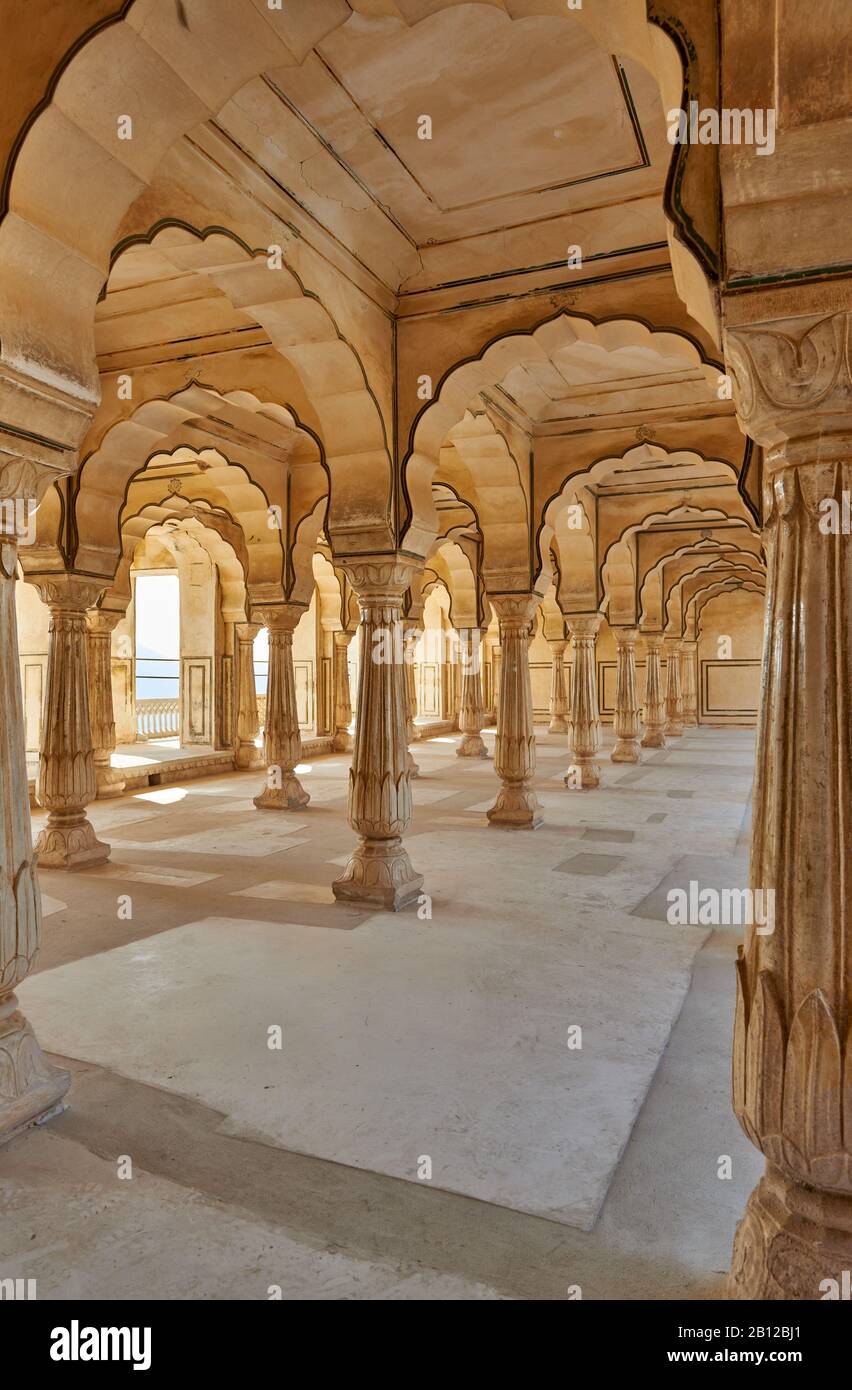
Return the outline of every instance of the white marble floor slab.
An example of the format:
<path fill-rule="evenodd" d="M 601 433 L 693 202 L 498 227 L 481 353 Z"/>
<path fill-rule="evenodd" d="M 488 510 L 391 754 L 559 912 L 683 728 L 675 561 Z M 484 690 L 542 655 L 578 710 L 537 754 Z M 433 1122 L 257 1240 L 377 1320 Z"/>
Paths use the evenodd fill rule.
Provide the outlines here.
<path fill-rule="evenodd" d="M 382 913 L 352 932 L 325 932 L 301 925 L 213 917 L 37 975 L 23 983 L 20 998 L 45 1047 L 197 1099 L 224 1113 L 229 1131 L 415 1182 L 420 1158 L 431 1157 L 434 1185 L 587 1229 L 594 1221 L 688 984 L 692 955 L 705 936 L 603 912 L 550 911 L 506 912 L 501 905 L 515 870 L 495 849 L 488 900 L 461 910 L 436 902 L 431 922 Z M 452 852 L 450 835 L 420 837 L 418 867 L 443 868 L 446 899 L 454 899 L 471 847 Z M 583 1028 L 583 1049 L 568 1049 L 567 1028 Z M 282 1050 L 268 1049 L 268 1028 L 282 1027 Z"/>
<path fill-rule="evenodd" d="M 183 835 L 173 835 L 170 839 L 138 841 L 113 839 L 111 842 L 113 849 L 127 850 L 145 848 L 158 852 L 193 853 L 254 858 L 292 849 L 307 842 L 309 837 L 298 838 L 295 833 L 306 828 L 306 822 L 282 822 L 278 814 L 255 812 L 256 820 L 235 819 L 234 823 Z"/>

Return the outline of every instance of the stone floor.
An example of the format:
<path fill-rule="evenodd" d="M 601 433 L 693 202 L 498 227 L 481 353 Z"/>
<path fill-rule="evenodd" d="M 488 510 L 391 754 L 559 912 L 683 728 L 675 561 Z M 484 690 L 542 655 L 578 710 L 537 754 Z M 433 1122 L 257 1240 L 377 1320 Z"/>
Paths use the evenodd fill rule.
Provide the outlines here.
<path fill-rule="evenodd" d="M 258 774 L 229 774 L 121 797 L 92 807 L 92 820 L 114 849 L 109 866 L 76 874 L 42 871 L 46 938 L 36 972 L 19 993 L 45 1047 L 68 1060 L 75 1076 L 66 1113 L 0 1151 L 0 1277 L 37 1277 L 40 1297 L 264 1298 L 277 1286 L 283 1297 L 377 1299 L 564 1298 L 573 1284 L 588 1298 L 716 1297 L 735 1225 L 761 1164 L 729 1112 L 729 1067 L 736 926 L 709 931 L 666 921 L 669 888 L 744 886 L 753 732 L 699 729 L 628 768 L 604 762 L 604 787 L 591 794 L 564 790 L 565 741 L 540 733 L 538 785 L 547 823 L 533 834 L 486 827 L 496 781 L 491 763 L 458 759 L 449 734 L 419 744 L 409 851 L 429 894 L 416 913 L 371 915 L 333 902 L 329 886 L 353 839 L 345 818 L 346 759 L 318 756 L 301 774 L 312 804 L 295 815 L 254 811 Z M 723 1155 L 733 1159 L 730 1181 L 717 1176 Z"/>

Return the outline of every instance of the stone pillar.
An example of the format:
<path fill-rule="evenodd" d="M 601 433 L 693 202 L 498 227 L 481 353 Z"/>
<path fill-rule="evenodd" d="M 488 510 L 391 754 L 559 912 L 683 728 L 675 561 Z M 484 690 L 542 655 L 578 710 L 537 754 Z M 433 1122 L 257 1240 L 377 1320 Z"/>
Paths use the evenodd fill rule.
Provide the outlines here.
<path fill-rule="evenodd" d="M 616 695 L 614 730 L 617 741 L 610 758 L 614 763 L 637 763 L 640 759 L 639 737 L 640 729 L 640 713 L 637 692 L 636 669 L 636 642 L 638 634 L 636 630 L 616 627 L 613 631 L 617 650 Z"/>
<path fill-rule="evenodd" d="M 116 732 L 114 723 L 111 654 L 112 632 L 125 615 L 121 612 L 113 610 L 91 609 L 86 612 L 88 694 L 96 783 L 96 796 L 101 799 L 117 796 L 124 790 L 125 780 L 111 768 L 111 755 L 116 745 Z"/>
<path fill-rule="evenodd" d="M 680 659 L 681 665 L 680 671 L 682 692 L 682 713 L 684 726 L 698 726 L 696 672 L 697 656 L 697 642 L 682 642 L 681 647 Z"/>
<path fill-rule="evenodd" d="M 415 571 L 412 562 L 392 556 L 380 556 L 347 562 L 343 565 L 359 600 L 359 682 L 353 755 L 349 778 L 349 822 L 361 839 L 341 877 L 332 884 L 336 898 L 396 911 L 419 899 L 423 878 L 413 870 L 401 838 L 412 816 L 407 749 L 407 700 L 401 604 Z"/>
<path fill-rule="evenodd" d="M 485 720 L 481 680 L 481 636 L 479 627 L 459 630 L 461 686 L 459 724 L 463 737 L 456 750 L 457 756 L 486 758 L 488 754 L 481 733 Z"/>
<path fill-rule="evenodd" d="M 667 655 L 666 709 L 665 737 L 681 737 L 683 732 L 681 683 L 680 678 L 680 641 L 675 639 L 666 639 L 665 644 Z"/>
<path fill-rule="evenodd" d="M 250 769 L 262 766 L 262 757 L 256 745 L 259 729 L 258 707 L 254 669 L 253 643 L 261 627 L 261 623 L 249 622 L 235 625 L 238 648 L 237 653 L 237 706 L 235 767 L 239 769 Z"/>
<path fill-rule="evenodd" d="M 41 932 L 41 903 L 32 843 L 15 604 L 17 556 L 15 543 L 0 536 L 0 698 L 3 714 L 0 724 L 0 795 L 3 807 L 3 832 L 0 836 L 0 1144 L 5 1143 L 26 1126 L 56 1110 L 70 1083 L 70 1074 L 51 1066 L 44 1056 L 31 1027 L 18 1008 L 15 989 L 28 975 L 39 948 Z"/>
<path fill-rule="evenodd" d="M 543 823 L 542 811 L 533 787 L 536 757 L 528 652 L 529 625 L 539 601 L 538 595 L 526 593 L 496 597 L 491 600 L 499 620 L 501 651 L 500 676 L 494 765 L 502 784 L 494 805 L 487 813 L 489 824 L 502 827 L 534 829 Z"/>
<path fill-rule="evenodd" d="M 405 680 L 404 691 L 406 722 L 407 762 L 409 777 L 416 778 L 420 776 L 420 770 L 408 746 L 418 738 L 414 721 L 417 704 L 415 665 L 413 658 L 415 642 L 414 634 L 420 632 L 420 624 L 415 620 L 405 619 L 403 623 Z"/>
<path fill-rule="evenodd" d="M 769 923 L 748 928 L 740 956 L 734 1046 L 734 1109 L 747 1135 L 767 1158 L 767 1171 L 750 1198 L 735 1237 L 729 1293 L 733 1298 L 822 1300 L 825 1279 L 839 1281 L 852 1266 L 852 833 L 849 822 L 852 805 L 852 535 L 847 521 L 852 482 L 852 312 L 727 331 L 726 355 L 741 425 L 764 447 L 764 535 L 767 551 L 767 609 L 755 780 L 750 885 L 774 897 Z"/>
<path fill-rule="evenodd" d="M 600 766 L 596 760 L 601 741 L 601 735 L 597 693 L 597 679 L 595 641 L 602 617 L 598 614 L 591 615 L 569 616 L 567 620 L 573 644 L 573 668 L 571 717 L 572 765 L 564 779 L 565 785 L 571 789 L 594 789 L 600 785 Z"/>
<path fill-rule="evenodd" d="M 550 720 L 548 732 L 555 734 L 567 734 L 569 730 L 567 718 L 569 710 L 565 686 L 564 656 L 568 641 L 562 639 L 549 641 L 552 657 L 552 667 L 550 701 Z"/>
<path fill-rule="evenodd" d="M 492 678 L 493 700 L 493 722 L 496 728 L 499 722 L 499 710 L 500 690 L 502 678 L 502 650 L 500 644 L 496 643 L 492 649 Z"/>
<path fill-rule="evenodd" d="M 91 867 L 109 860 L 110 846 L 98 840 L 84 810 L 96 798 L 97 790 L 89 708 L 86 610 L 95 604 L 103 590 L 103 584 L 63 572 L 43 578 L 32 578 L 50 612 L 45 696 L 36 798 L 48 812 L 48 820 L 35 845 L 41 867 L 72 869 Z"/>
<path fill-rule="evenodd" d="M 350 729 L 352 718 L 350 683 L 348 665 L 348 652 L 351 634 L 344 630 L 334 631 L 333 673 L 334 695 L 334 733 L 333 746 L 336 751 L 348 752 L 352 749 L 353 741 Z"/>
<path fill-rule="evenodd" d="M 646 672 L 644 706 L 644 718 L 645 730 L 640 746 L 648 748 L 665 748 L 665 732 L 666 710 L 662 687 L 661 662 L 662 634 L 644 634 L 646 650 Z"/>
<path fill-rule="evenodd" d="M 258 613 L 269 635 L 269 658 L 265 725 L 264 730 L 264 756 L 267 767 L 266 787 L 253 799 L 257 809 L 285 810 L 300 810 L 308 804 L 310 797 L 296 777 L 294 769 L 301 760 L 302 746 L 298 718 L 292 650 L 293 633 L 305 609 L 295 604 L 262 607 Z"/>

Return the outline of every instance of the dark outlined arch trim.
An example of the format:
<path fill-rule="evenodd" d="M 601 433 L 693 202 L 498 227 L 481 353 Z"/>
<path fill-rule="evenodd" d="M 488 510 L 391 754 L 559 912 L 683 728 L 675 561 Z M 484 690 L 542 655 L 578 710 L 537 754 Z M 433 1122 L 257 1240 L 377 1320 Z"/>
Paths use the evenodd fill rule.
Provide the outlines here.
<path fill-rule="evenodd" d="M 353 354 L 363 381 L 365 390 L 374 404 L 390 471 L 385 517 L 389 530 L 398 540 L 399 532 L 395 525 L 395 453 L 390 447 L 384 415 L 377 395 L 370 382 L 358 349 L 341 331 L 336 319 L 320 296 L 306 286 L 301 277 L 291 264 L 285 261 L 286 269 L 296 282 L 302 295 L 318 304 L 327 317 L 339 341 Z M 152 244 L 159 232 L 171 228 L 183 230 L 203 242 L 211 235 L 223 235 L 237 245 L 251 258 L 268 254 L 268 248 L 253 248 L 237 234 L 226 227 L 215 225 L 199 229 L 183 219 L 168 217 L 159 219 L 145 232 L 131 234 L 120 241 L 113 249 L 110 260 L 110 271 L 122 252 L 135 245 Z M 273 341 L 270 346 L 286 361 L 291 360 Z M 319 440 L 312 430 L 300 424 L 301 428 Z M 108 277 L 100 296 L 105 295 Z M 298 374 L 298 365 L 291 363 L 294 371 Z M 188 272 L 204 276 L 205 271 Z M 326 456 L 320 444 L 324 466 Z M 263 402 L 269 404 L 282 404 L 279 402 Z"/>
<path fill-rule="evenodd" d="M 194 386 L 224 399 L 228 393 L 193 377 L 166 396 L 153 396 L 137 404 L 136 409 L 125 419 L 117 420 L 105 433 L 98 446 L 85 456 L 72 480 L 73 488 L 70 500 L 69 529 L 69 556 L 76 556 L 79 549 L 79 537 L 76 514 L 77 504 L 86 465 L 103 447 L 111 429 L 117 425 L 132 420 L 142 407 L 158 400 L 170 401 Z M 318 461 L 326 477 L 328 499 L 331 491 L 331 477 L 322 440 L 315 430 L 302 422 L 296 410 L 287 402 L 261 398 L 246 387 L 234 387 L 252 395 L 260 406 L 270 405 L 285 409 L 291 414 L 298 429 L 313 440 L 319 451 Z M 121 514 L 126 505 L 130 487 L 145 470 L 152 459 L 160 455 L 168 457 L 182 448 L 195 448 L 188 445 L 176 445 L 172 451 L 155 447 L 127 480 L 119 506 L 116 521 L 116 533 L 120 551 L 121 543 Z M 221 455 L 230 467 L 241 469 L 254 487 L 263 495 L 268 508 L 271 504 L 265 490 L 244 465 L 229 458 L 214 441 L 208 447 Z M 291 542 L 286 537 L 283 548 L 282 581 L 291 579 Z"/>
<path fill-rule="evenodd" d="M 135 0 L 125 0 L 118 10 L 96 22 L 77 38 L 61 59 L 49 77 L 43 96 L 27 116 L 18 131 L 9 152 L 0 182 L 0 223 L 9 211 L 10 189 L 16 163 L 26 138 L 35 122 L 51 103 L 60 79 L 68 66 L 83 48 L 100 33 L 125 19 Z"/>
<path fill-rule="evenodd" d="M 669 218 L 681 243 L 695 256 L 704 272 L 713 284 L 718 284 L 723 272 L 724 250 L 722 240 L 721 215 L 718 223 L 720 243 L 719 251 L 711 247 L 699 231 L 683 204 L 682 190 L 687 161 L 691 146 L 678 144 L 674 148 L 667 174 L 663 200 L 664 210 Z M 660 14 L 649 8 L 648 22 L 654 24 L 666 34 L 676 48 L 684 74 L 681 102 L 681 109 L 688 112 L 690 100 L 698 100 L 697 84 L 694 80 L 698 59 L 698 53 L 694 42 L 682 21 L 674 16 Z M 715 176 L 717 213 L 720 213 L 718 162 Z M 720 52 L 719 18 L 717 13 L 717 66 Z"/>
<path fill-rule="evenodd" d="M 533 337 L 540 328 L 560 318 L 585 321 L 596 328 L 611 322 L 636 322 L 653 334 L 670 334 L 690 343 L 695 349 L 702 364 L 715 367 L 722 375 L 725 371 L 723 363 L 715 357 L 708 355 L 700 341 L 690 331 L 679 327 L 661 326 L 639 315 L 611 314 L 600 317 L 572 309 L 558 308 L 529 328 L 496 332 L 478 351 L 456 361 L 441 375 L 430 399 L 423 404 L 413 419 L 409 431 L 406 449 L 401 462 L 401 484 L 406 511 L 402 532 L 407 531 L 412 522 L 413 512 L 407 481 L 407 468 L 414 451 L 414 436 L 422 417 L 438 401 L 442 387 L 451 375 L 461 367 L 482 360 L 489 349 L 498 342 L 511 338 Z"/>

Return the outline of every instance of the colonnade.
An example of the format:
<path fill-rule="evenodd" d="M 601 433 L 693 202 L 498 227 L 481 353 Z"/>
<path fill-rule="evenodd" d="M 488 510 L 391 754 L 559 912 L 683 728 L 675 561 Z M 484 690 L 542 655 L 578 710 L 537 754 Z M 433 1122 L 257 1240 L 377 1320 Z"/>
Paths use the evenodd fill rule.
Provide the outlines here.
<path fill-rule="evenodd" d="M 420 625 L 399 611 L 407 590 L 398 576 L 412 577 L 414 565 L 391 557 L 351 567 L 361 609 L 358 714 L 354 741 L 347 657 L 350 632 L 334 633 L 334 749 L 352 752 L 349 819 L 362 841 L 334 892 L 397 908 L 410 901 L 418 882 L 400 842 L 410 818 L 409 780 L 420 772 L 413 757 L 415 693 L 411 641 Z M 43 867 L 80 868 L 107 861 L 110 847 L 97 840 L 85 809 L 97 796 L 115 795 L 124 784 L 109 768 L 115 739 L 110 670 L 110 635 L 123 613 L 99 607 L 104 591 L 93 581 L 62 573 L 34 581 L 50 609 L 46 696 L 37 797 L 50 814 L 36 846 Z M 295 772 L 302 756 L 293 661 L 293 634 L 306 606 L 277 602 L 252 610 L 252 621 L 236 624 L 236 677 L 235 768 L 266 768 L 266 780 L 253 801 L 259 810 L 302 810 L 311 800 Z M 617 650 L 613 762 L 639 762 L 641 747 L 659 748 L 697 720 L 695 701 L 695 643 L 619 627 L 613 629 Z M 533 783 L 536 761 L 528 646 L 541 596 L 533 591 L 490 598 L 499 624 L 499 690 L 495 690 L 496 732 L 494 768 L 501 784 L 487 818 L 492 826 L 532 829 L 543 822 Z M 569 614 L 566 620 L 573 654 L 571 697 L 567 699 L 564 658 L 569 639 L 552 641 L 550 732 L 567 733 L 570 764 L 564 780 L 569 789 L 592 790 L 601 784 L 601 736 L 595 643 L 602 617 L 596 614 Z M 474 627 L 460 631 L 459 757 L 487 758 L 481 670 L 482 628 Z M 254 641 L 262 626 L 269 634 L 268 688 L 262 753 L 258 748 L 259 722 L 253 655 Z M 636 648 L 641 635 L 647 650 L 643 735 L 637 689 Z M 666 690 L 662 691 L 660 657 L 664 644 L 667 658 Z M 408 640 L 375 641 L 388 632 Z"/>

